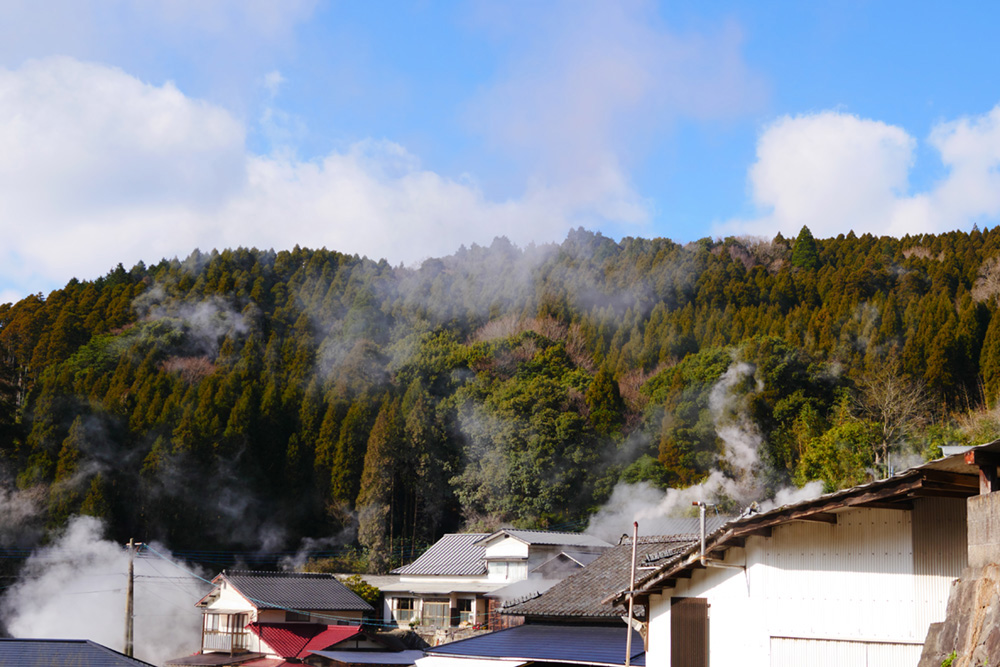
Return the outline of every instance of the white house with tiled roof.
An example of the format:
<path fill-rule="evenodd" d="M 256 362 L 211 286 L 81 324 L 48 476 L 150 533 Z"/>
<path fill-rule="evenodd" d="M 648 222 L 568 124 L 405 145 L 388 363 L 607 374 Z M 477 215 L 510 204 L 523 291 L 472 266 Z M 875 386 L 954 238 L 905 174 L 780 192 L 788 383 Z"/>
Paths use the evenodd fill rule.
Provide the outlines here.
<path fill-rule="evenodd" d="M 485 625 L 488 621 L 489 601 L 486 596 L 512 584 L 529 579 L 533 570 L 561 554 L 573 555 L 567 563 L 587 562 L 611 545 L 590 535 L 545 531 L 504 529 L 491 533 L 446 534 L 414 562 L 392 571 L 399 576 L 398 582 L 381 587 L 387 603 L 385 620 L 402 626 L 441 627 Z"/>
<path fill-rule="evenodd" d="M 172 665 L 212 665 L 233 664 L 257 658 L 281 658 L 296 657 L 304 649 L 318 650 L 347 639 L 341 626 L 354 626 L 350 630 L 358 630 L 364 614 L 373 612 L 372 607 L 331 575 L 311 573 L 225 571 L 214 578 L 212 591 L 197 603 L 203 614 L 201 650 L 198 654 L 170 661 Z M 228 653 L 229 660 L 220 663 L 219 656 Z M 290 647 L 294 647 L 297 654 L 289 656 Z"/>

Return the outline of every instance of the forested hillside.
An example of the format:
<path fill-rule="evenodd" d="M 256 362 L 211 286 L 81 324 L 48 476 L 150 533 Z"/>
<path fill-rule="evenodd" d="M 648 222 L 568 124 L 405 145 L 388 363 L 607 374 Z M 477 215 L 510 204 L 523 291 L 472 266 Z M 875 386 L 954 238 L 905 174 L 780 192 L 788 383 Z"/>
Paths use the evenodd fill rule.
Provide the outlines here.
<path fill-rule="evenodd" d="M 577 525 L 606 500 L 617 483 L 647 481 L 664 488 L 694 484 L 720 464 L 719 407 L 712 394 L 726 370 L 745 363 L 725 410 L 760 437 L 762 474 L 771 488 L 822 478 L 829 488 L 856 483 L 916 455 L 934 455 L 938 444 L 995 438 L 989 409 L 1000 395 L 1000 229 L 934 236 L 813 239 L 806 229 L 796 240 L 706 239 L 683 246 L 664 239 L 615 241 L 578 229 L 559 245 L 517 249 L 502 239 L 409 269 L 326 250 L 227 250 L 114 270 L 103 277 L 0 307 L 0 447 L 7 486 L 40 502 L 50 529 L 79 512 L 104 517 L 116 538 L 159 539 L 179 549 L 289 549 L 304 537 L 357 536 L 375 570 L 384 569 L 399 545 L 431 541 L 446 530 L 507 524 L 546 527 Z"/>

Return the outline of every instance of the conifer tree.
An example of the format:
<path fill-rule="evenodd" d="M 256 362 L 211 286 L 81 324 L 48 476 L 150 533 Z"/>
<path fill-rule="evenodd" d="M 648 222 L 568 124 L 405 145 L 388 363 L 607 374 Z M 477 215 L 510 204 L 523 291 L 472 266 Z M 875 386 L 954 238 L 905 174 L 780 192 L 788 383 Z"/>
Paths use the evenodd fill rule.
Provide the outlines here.
<path fill-rule="evenodd" d="M 395 401 L 385 401 L 378 414 L 368 439 L 359 493 L 356 503 L 359 518 L 358 539 L 368 552 L 369 567 L 373 572 L 382 573 L 388 571 L 392 555 L 395 519 L 394 510 L 395 483 L 399 472 L 400 450 L 405 438 L 403 423 L 399 413 L 399 404 Z"/>
<path fill-rule="evenodd" d="M 792 265 L 801 269 L 809 271 L 816 270 L 819 266 L 819 253 L 816 241 L 807 226 L 803 226 L 798 235 L 792 249 L 791 261 Z"/>

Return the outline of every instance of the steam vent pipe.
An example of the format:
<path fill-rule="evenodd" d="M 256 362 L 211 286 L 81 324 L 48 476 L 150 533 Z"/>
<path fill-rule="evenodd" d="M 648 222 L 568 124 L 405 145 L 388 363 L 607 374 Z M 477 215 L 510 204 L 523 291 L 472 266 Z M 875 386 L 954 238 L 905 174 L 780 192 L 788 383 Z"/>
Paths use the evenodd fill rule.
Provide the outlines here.
<path fill-rule="evenodd" d="M 700 562 L 702 566 L 706 566 L 706 503 L 703 501 L 696 501 L 691 504 L 699 507 L 700 544 Z"/>

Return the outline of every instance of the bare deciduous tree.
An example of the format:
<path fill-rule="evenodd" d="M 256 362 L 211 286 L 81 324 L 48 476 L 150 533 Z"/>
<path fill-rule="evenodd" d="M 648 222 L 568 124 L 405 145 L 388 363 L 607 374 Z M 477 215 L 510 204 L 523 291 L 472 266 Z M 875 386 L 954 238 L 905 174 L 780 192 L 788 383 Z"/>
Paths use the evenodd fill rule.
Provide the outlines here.
<path fill-rule="evenodd" d="M 928 395 L 923 381 L 913 380 L 904 374 L 899 360 L 893 357 L 882 361 L 869 372 L 859 378 L 857 383 L 860 393 L 856 400 L 856 405 L 862 417 L 876 424 L 879 430 L 880 442 L 876 445 L 875 466 L 887 475 L 889 470 L 889 457 L 891 450 L 915 430 L 926 423 L 928 415 Z"/>
<path fill-rule="evenodd" d="M 974 299 L 979 302 L 992 300 L 1000 296 L 1000 255 L 995 255 L 984 260 L 979 269 L 977 277 L 971 292 Z"/>

